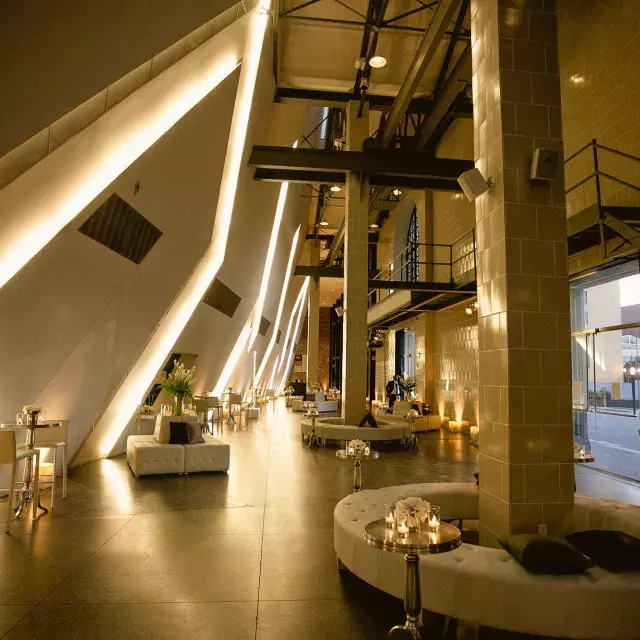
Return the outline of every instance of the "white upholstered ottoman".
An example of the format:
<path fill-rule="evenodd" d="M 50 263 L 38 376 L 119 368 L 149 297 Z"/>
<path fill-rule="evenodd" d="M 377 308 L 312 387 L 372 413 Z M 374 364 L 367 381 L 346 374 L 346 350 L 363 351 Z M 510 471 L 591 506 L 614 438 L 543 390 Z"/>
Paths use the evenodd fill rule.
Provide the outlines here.
<path fill-rule="evenodd" d="M 211 436 L 204 435 L 205 443 L 201 444 L 184 445 L 184 472 L 188 473 L 212 471 L 228 471 L 230 464 L 230 446 Z"/>
<path fill-rule="evenodd" d="M 135 476 L 158 474 L 179 474 L 184 473 L 185 447 L 181 445 L 158 443 L 154 435 L 129 436 L 127 443 L 127 460 Z"/>

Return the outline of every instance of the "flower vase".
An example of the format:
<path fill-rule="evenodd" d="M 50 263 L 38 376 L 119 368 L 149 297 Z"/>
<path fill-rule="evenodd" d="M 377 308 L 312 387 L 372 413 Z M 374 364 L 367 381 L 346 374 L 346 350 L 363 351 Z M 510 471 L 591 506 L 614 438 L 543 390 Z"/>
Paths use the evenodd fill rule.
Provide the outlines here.
<path fill-rule="evenodd" d="M 183 412 L 183 402 L 186 394 L 176 394 L 174 397 L 174 415 L 178 416 L 182 416 Z"/>

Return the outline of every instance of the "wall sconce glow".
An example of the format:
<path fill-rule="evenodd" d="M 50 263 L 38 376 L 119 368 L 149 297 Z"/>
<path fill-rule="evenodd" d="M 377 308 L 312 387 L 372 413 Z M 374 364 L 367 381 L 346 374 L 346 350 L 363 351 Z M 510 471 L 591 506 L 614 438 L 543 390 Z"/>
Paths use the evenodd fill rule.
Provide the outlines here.
<path fill-rule="evenodd" d="M 0 288 L 4 285 L 126 169 L 190 110 L 234 71 L 241 61 L 251 19 L 249 13 L 197 48 L 123 100 L 0 191 Z"/>
<path fill-rule="evenodd" d="M 282 348 L 278 358 L 275 364 L 269 381 L 268 388 L 274 388 L 274 383 L 282 367 L 283 361 L 294 320 L 299 307 L 302 303 L 308 284 L 309 277 L 306 277 L 301 287 L 291 312 Z"/>
<path fill-rule="evenodd" d="M 281 362 L 287 361 L 282 373 L 282 375 L 277 388 L 277 393 L 282 393 L 285 381 L 290 369 L 297 340 L 296 336 L 299 336 L 299 331 L 301 327 L 301 320 L 304 314 L 305 305 L 304 302 L 306 298 L 310 277 L 307 276 L 301 290 L 302 296 L 298 310 L 295 328 L 292 334 L 289 349 L 289 354 L 285 361 L 284 357 Z"/>
<path fill-rule="evenodd" d="M 269 278 L 271 273 L 279 232 L 284 211 L 289 186 L 289 182 L 282 182 L 280 189 L 266 258 L 258 297 L 253 312 L 253 317 L 250 337 L 246 351 L 250 351 L 257 337 L 261 320 L 268 288 Z M 298 145 L 297 139 L 293 145 L 294 150 Z"/>
<path fill-rule="evenodd" d="M 392 192 L 395 197 L 400 196 L 402 192 L 400 189 L 394 189 Z"/>
<path fill-rule="evenodd" d="M 379 225 L 377 223 L 373 223 L 369 225 L 369 228 L 374 230 L 379 228 Z"/>
<path fill-rule="evenodd" d="M 324 227 L 329 225 L 329 222 L 328 222 L 324 220 L 320 221 L 319 225 Z"/>
<path fill-rule="evenodd" d="M 330 191 L 334 193 L 340 192 L 342 188 L 340 185 L 333 185 L 330 187 Z"/>
<path fill-rule="evenodd" d="M 259 382 L 262 377 L 268 361 L 275 345 L 284 306 L 290 278 L 292 270 L 298 241 L 300 233 L 301 226 L 299 225 L 293 237 L 289 256 L 281 293 L 276 316 L 270 340 L 257 373 L 256 380 Z"/>
<path fill-rule="evenodd" d="M 372 57 L 369 61 L 371 67 L 376 69 L 383 68 L 387 63 L 387 59 L 383 56 L 377 55 Z"/>
<path fill-rule="evenodd" d="M 255 8 L 249 14 L 248 31 L 222 177 L 211 243 L 154 332 L 141 355 L 131 369 L 74 460 L 77 464 L 109 454 L 142 398 L 149 388 L 181 333 L 206 292 L 224 259 L 241 163 L 264 38 L 269 17 Z"/>

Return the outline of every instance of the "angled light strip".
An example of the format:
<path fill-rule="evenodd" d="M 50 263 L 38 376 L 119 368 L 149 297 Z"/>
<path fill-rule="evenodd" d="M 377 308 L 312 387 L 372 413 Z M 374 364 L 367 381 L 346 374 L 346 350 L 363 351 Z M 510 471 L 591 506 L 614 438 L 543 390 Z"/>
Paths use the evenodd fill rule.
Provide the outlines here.
<path fill-rule="evenodd" d="M 119 388 L 75 459 L 76 464 L 109 454 L 142 398 L 152 383 L 174 345 L 211 283 L 224 259 L 229 228 L 234 205 L 240 167 L 265 33 L 269 18 L 267 11 L 271 0 L 261 0 L 261 5 L 251 11 L 246 43 L 222 177 L 211 244 L 198 263 L 191 275 L 158 325 L 142 353 Z"/>
<path fill-rule="evenodd" d="M 0 288 L 6 283 L 126 169 L 191 109 L 214 89 L 237 68 L 242 59 L 246 34 L 252 18 L 247 14 L 141 87 L 0 191 Z"/>
<path fill-rule="evenodd" d="M 300 232 L 301 226 L 299 225 L 293 237 L 287 266 L 276 316 L 271 337 L 257 373 L 255 379 L 259 381 L 262 377 L 263 373 L 276 342 L 278 332 L 291 274 Z"/>
<path fill-rule="evenodd" d="M 280 355 L 276 362 L 269 381 L 268 388 L 274 388 L 274 383 L 282 364 L 283 356 L 286 351 L 286 349 L 291 331 L 297 311 L 303 297 L 305 289 L 305 283 L 303 282 L 291 312 L 284 341 L 280 351 Z"/>
<path fill-rule="evenodd" d="M 283 216 L 289 186 L 289 182 L 282 182 L 280 189 L 269 244 L 258 297 L 253 312 L 253 319 L 247 352 L 251 350 L 258 334 L 268 287 L 268 285 L 276 249 L 280 227 Z M 297 139 L 293 145 L 293 149 L 297 148 L 298 142 Z"/>
<path fill-rule="evenodd" d="M 298 312 L 295 328 L 291 338 L 289 349 L 289 354 L 286 360 L 286 364 L 283 370 L 282 375 L 277 390 L 278 394 L 282 393 L 283 387 L 290 370 L 295 349 L 299 336 L 299 332 L 301 329 L 301 321 L 303 316 L 304 316 L 306 295 L 310 278 L 307 277 L 303 286 L 304 293 Z"/>
<path fill-rule="evenodd" d="M 213 391 L 214 396 L 220 396 L 226 387 L 244 350 L 250 335 L 252 315 L 249 315 L 241 332 L 237 339 L 235 344 L 225 364 Z"/>

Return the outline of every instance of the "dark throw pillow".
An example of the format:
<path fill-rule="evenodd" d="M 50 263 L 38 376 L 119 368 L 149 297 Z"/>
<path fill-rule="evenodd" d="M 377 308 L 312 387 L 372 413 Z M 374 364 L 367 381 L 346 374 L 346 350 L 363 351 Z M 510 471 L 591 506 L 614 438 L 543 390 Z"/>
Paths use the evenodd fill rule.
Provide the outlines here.
<path fill-rule="evenodd" d="M 498 539 L 499 544 L 525 568 L 533 573 L 559 575 L 584 573 L 588 569 L 592 567 L 593 563 L 564 539 L 550 536 L 542 536 L 531 534 L 522 534 L 503 537 Z"/>
<path fill-rule="evenodd" d="M 373 428 L 377 428 L 377 421 L 371 413 L 366 413 L 360 421 L 358 427 L 365 427 L 369 426 Z"/>
<path fill-rule="evenodd" d="M 170 422 L 170 429 L 169 444 L 188 444 L 188 440 L 187 423 L 177 422 Z"/>
<path fill-rule="evenodd" d="M 587 556 L 596 564 L 607 570 L 616 572 L 629 571 L 640 571 L 640 539 L 624 532 L 611 530 L 588 530 L 574 533 L 567 536 L 567 540 L 582 553 Z"/>
<path fill-rule="evenodd" d="M 202 433 L 202 426 L 198 423 L 187 423 L 187 427 L 188 443 L 189 445 L 205 443 Z"/>

